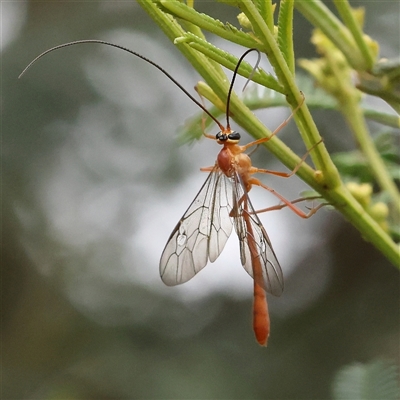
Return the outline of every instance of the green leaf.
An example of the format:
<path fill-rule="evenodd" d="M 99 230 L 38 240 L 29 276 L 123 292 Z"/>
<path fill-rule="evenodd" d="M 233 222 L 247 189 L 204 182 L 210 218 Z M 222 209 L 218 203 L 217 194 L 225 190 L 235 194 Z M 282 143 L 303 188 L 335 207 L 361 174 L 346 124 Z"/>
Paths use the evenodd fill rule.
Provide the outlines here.
<path fill-rule="evenodd" d="M 379 399 L 390 400 L 398 400 L 400 393 L 398 383 L 398 374 L 396 366 L 382 361 L 376 361 L 369 364 L 354 364 L 343 368 L 336 374 L 333 385 L 333 396 L 335 400 L 375 400 Z"/>
<path fill-rule="evenodd" d="M 332 155 L 332 159 L 340 172 L 342 176 L 346 177 L 358 182 L 376 184 L 376 179 L 372 173 L 367 157 L 359 150 L 348 152 L 340 152 Z M 400 170 L 399 166 L 400 158 L 400 149 L 395 140 L 395 136 L 389 132 L 385 132 L 378 135 L 374 140 L 375 147 L 383 161 L 388 173 L 393 180 L 400 180 Z"/>
<path fill-rule="evenodd" d="M 270 30 L 273 30 L 274 24 L 273 11 L 274 13 L 275 6 L 272 5 L 272 1 L 270 0 L 253 0 L 254 3 L 259 13 L 263 19 L 266 23 Z"/>
<path fill-rule="evenodd" d="M 365 69 L 370 70 L 373 66 L 375 61 L 375 57 L 370 47 L 365 39 L 361 28 L 361 24 L 357 21 L 354 10 L 350 6 L 347 0 L 334 0 L 335 5 L 342 19 L 351 33 L 355 42 L 363 57 L 365 65 Z"/>
<path fill-rule="evenodd" d="M 280 4 L 279 16 L 278 21 L 278 44 L 281 51 L 286 61 L 291 72 L 294 74 L 295 70 L 295 60 L 293 46 L 293 18 L 294 0 L 283 0 Z"/>
<path fill-rule="evenodd" d="M 322 1 L 318 0 L 296 0 L 295 5 L 296 9 L 301 12 L 306 19 L 310 21 L 312 25 L 319 28 L 342 52 L 351 66 L 357 70 L 365 70 L 365 65 L 364 60 L 355 42 L 355 41 L 350 32 Z"/>
<path fill-rule="evenodd" d="M 400 112 L 400 58 L 394 58 L 396 59 L 387 60 L 383 59 L 376 63 L 371 71 L 360 71 L 358 74 L 358 79 L 357 88 L 369 94 L 380 97 L 386 101 L 398 112 Z"/>
<path fill-rule="evenodd" d="M 238 29 L 230 24 L 226 24 L 205 14 L 200 13 L 180 2 L 175 0 L 160 0 L 160 4 L 171 14 L 181 19 L 188 21 L 197 26 L 230 41 L 249 48 L 257 48 L 262 51 L 262 46 L 249 34 Z"/>
<path fill-rule="evenodd" d="M 380 123 L 389 127 L 398 128 L 400 128 L 400 119 L 399 115 L 394 114 L 390 114 L 378 111 L 372 109 L 364 108 L 363 111 L 365 117 L 376 122 Z"/>
<path fill-rule="evenodd" d="M 193 48 L 207 56 L 207 57 L 233 71 L 236 67 L 238 63 L 238 58 L 235 56 L 215 46 L 191 33 L 187 33 L 174 41 L 177 43 L 187 43 Z M 263 70 L 259 68 L 255 71 L 253 67 L 247 61 L 242 61 L 238 71 L 238 74 L 247 78 L 251 75 L 252 76 L 251 80 L 271 89 L 284 94 L 284 89 L 274 77 Z"/>

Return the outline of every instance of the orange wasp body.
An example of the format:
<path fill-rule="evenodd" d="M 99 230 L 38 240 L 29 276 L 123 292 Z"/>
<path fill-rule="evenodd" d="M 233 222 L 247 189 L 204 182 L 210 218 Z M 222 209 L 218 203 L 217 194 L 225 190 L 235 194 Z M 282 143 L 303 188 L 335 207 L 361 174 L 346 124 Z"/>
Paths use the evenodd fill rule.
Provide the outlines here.
<path fill-rule="evenodd" d="M 306 214 L 291 202 L 255 178 L 252 174 L 259 173 L 273 174 L 283 177 L 290 177 L 296 172 L 311 150 L 306 153 L 293 171 L 288 173 L 256 168 L 252 165 L 250 157 L 244 152 L 251 147 L 267 142 L 287 123 L 297 109 L 268 137 L 257 140 L 243 146 L 239 146 L 240 134 L 231 130 L 229 122 L 229 101 L 237 71 L 243 59 L 253 49 L 244 53 L 239 60 L 234 72 L 227 99 L 227 127 L 225 127 L 206 111 L 220 127 L 221 131 L 215 136 L 204 134 L 207 138 L 215 140 L 223 146 L 218 155 L 216 163 L 213 167 L 200 168 L 211 173 L 193 201 L 171 234 L 162 254 L 160 262 L 160 274 L 164 283 L 171 286 L 183 283 L 189 280 L 210 262 L 214 262 L 221 252 L 234 226 L 239 239 L 241 262 L 244 268 L 254 278 L 253 327 L 259 345 L 267 345 L 270 328 L 266 291 L 276 296 L 280 296 L 283 290 L 283 276 L 282 271 L 267 234 L 250 201 L 248 193 L 254 184 L 271 192 L 284 203 L 276 209 L 287 206 L 302 218 L 307 218 L 316 212 L 319 206 Z"/>
<path fill-rule="evenodd" d="M 234 226 L 240 242 L 241 261 L 245 269 L 254 279 L 254 292 L 253 321 L 254 331 L 259 344 L 266 345 L 269 333 L 269 317 L 265 290 L 275 295 L 281 295 L 283 288 L 283 275 L 268 237 L 247 195 L 253 184 L 259 184 L 259 181 L 250 175 L 260 171 L 252 166 L 250 157 L 243 152 L 250 146 L 238 146 L 240 136 L 237 132 L 221 133 L 216 136 L 217 143 L 224 145 L 218 155 L 215 166 L 201 169 L 211 173 L 193 202 L 179 222 L 170 237 L 161 257 L 160 272 L 162 279 L 167 285 L 176 285 L 188 281 L 210 261 L 213 262 L 220 254 Z"/>

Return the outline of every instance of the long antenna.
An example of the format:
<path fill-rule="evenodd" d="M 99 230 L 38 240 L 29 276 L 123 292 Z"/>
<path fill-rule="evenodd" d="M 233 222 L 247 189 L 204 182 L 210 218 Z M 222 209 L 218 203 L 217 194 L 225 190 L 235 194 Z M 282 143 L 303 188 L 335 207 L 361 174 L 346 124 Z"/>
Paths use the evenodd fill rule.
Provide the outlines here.
<path fill-rule="evenodd" d="M 229 119 L 230 107 L 230 100 L 238 70 L 242 62 L 247 55 L 255 50 L 258 54 L 258 58 L 253 70 L 247 80 L 243 88 L 243 90 L 245 89 L 248 83 L 251 79 L 253 75 L 259 64 L 261 57 L 260 51 L 257 49 L 253 48 L 248 50 L 247 50 L 240 58 L 235 68 L 232 79 L 229 89 L 227 98 L 226 109 L 226 117 L 227 125 L 226 129 L 230 131 L 230 123 Z"/>
<path fill-rule="evenodd" d="M 34 63 L 47 54 L 53 51 L 70 46 L 75 45 L 81 44 L 92 43 L 102 44 L 117 48 L 127 52 L 143 60 L 152 65 L 159 70 L 166 76 L 179 88 L 213 120 L 219 127 L 222 132 L 225 128 L 206 108 L 185 89 L 182 85 L 173 78 L 170 74 L 157 64 L 151 60 L 129 49 L 122 46 L 111 43 L 106 41 L 93 39 L 87 40 L 82 40 L 65 43 L 51 48 L 45 51 L 32 60 L 25 68 L 21 73 L 17 79 L 21 78 Z M 229 103 L 230 94 L 232 87 L 232 83 L 228 96 L 228 105 Z M 235 69 L 235 74 L 237 73 L 238 65 Z M 240 59 L 238 66 L 239 65 L 244 56 Z M 248 51 L 243 55 L 245 55 L 250 51 Z M 226 108 L 229 110 L 229 107 Z"/>

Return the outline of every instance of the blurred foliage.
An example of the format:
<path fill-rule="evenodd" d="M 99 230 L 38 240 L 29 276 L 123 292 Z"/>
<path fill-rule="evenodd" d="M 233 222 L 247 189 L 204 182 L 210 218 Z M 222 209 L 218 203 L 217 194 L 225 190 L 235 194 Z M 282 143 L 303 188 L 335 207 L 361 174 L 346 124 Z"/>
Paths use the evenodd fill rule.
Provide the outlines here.
<path fill-rule="evenodd" d="M 400 398 L 400 391 L 398 379 L 398 373 L 397 366 L 383 361 L 375 361 L 368 364 L 356 364 L 344 367 L 339 371 L 335 377 L 333 389 L 335 400 L 373 400 L 377 399 L 394 400 Z"/>
<path fill-rule="evenodd" d="M 336 153 L 332 156 L 334 161 L 342 175 L 347 179 L 362 182 L 370 182 L 374 183 L 374 177 L 371 173 L 370 169 L 368 165 L 368 161 L 363 153 L 359 150 L 355 150 L 350 152 Z M 399 167 L 400 161 L 400 149 L 397 135 L 393 132 L 383 132 L 375 137 L 374 140 L 375 145 L 381 157 L 384 161 L 387 169 L 393 180 L 400 181 L 400 171 Z"/>

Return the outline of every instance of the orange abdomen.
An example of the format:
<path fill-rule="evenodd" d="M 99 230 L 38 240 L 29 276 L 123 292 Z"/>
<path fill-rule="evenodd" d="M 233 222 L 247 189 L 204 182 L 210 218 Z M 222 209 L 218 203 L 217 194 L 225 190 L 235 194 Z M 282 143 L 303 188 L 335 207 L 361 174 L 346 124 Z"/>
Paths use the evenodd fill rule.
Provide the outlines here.
<path fill-rule="evenodd" d="M 268 340 L 270 329 L 270 322 L 266 294 L 263 288 L 254 281 L 254 293 L 253 316 L 253 328 L 256 338 L 257 342 L 262 346 L 266 346 Z"/>

